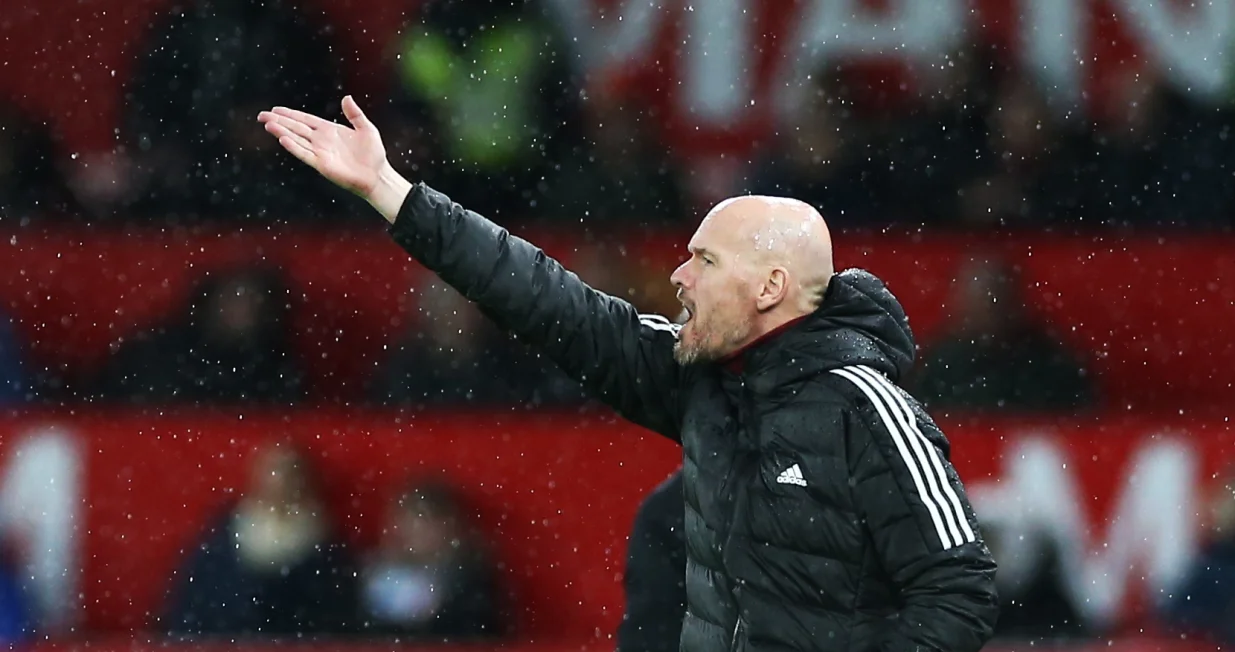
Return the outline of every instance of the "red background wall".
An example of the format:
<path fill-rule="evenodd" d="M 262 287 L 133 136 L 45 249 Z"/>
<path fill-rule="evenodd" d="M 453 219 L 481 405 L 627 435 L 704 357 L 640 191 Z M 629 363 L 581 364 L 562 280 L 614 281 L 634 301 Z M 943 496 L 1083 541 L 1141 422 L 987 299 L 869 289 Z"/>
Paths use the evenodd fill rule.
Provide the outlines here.
<path fill-rule="evenodd" d="M 150 414 L 90 411 L 84 415 L 34 414 L 0 420 L 0 453 L 13 465 L 12 448 L 26 436 L 54 427 L 80 443 L 85 469 L 82 497 L 85 521 L 79 529 L 87 633 L 124 632 L 148 626 L 159 608 L 173 570 L 202 528 L 246 485 L 246 459 L 256 442 L 288 437 L 306 446 L 319 460 L 330 496 L 350 540 L 360 545 L 372 540 L 382 493 L 410 473 L 447 473 L 475 501 L 481 521 L 493 534 L 514 590 L 522 640 L 603 640 L 613 632 L 622 610 L 621 575 L 629 526 L 639 499 L 677 466 L 681 453 L 675 444 L 608 417 L 561 414 L 389 414 L 329 412 L 261 413 L 190 412 Z M 1163 420 L 1138 418 L 1071 421 L 942 420 L 954 447 L 953 459 L 967 484 L 1001 477 L 1007 460 L 1003 453 L 1029 433 L 1055 439 L 1070 455 L 1067 466 L 1085 500 L 1079 507 L 1093 528 L 1091 541 L 1104 541 L 1113 504 L 1130 473 L 1127 460 L 1146 441 L 1161 441 L 1166 433 L 1192 447 L 1200 464 L 1196 478 L 1210 478 L 1235 451 L 1227 423 L 1220 420 Z M 1143 631 L 1149 619 L 1134 599 L 1124 621 L 1134 631 Z"/>
<path fill-rule="evenodd" d="M 86 629 L 92 632 L 138 629 L 151 625 L 184 549 L 194 546 L 199 534 L 248 483 L 247 459 L 258 441 L 291 438 L 316 453 L 341 526 L 352 543 L 362 546 L 373 540 L 387 490 L 413 473 L 448 474 L 478 507 L 480 520 L 499 542 L 499 559 L 513 569 L 505 574 L 515 593 L 521 638 L 590 639 L 600 624 L 614 624 L 626 536 L 639 495 L 672 473 L 680 458 L 676 445 L 602 418 L 554 417 L 512 417 L 508 415 L 412 416 L 312 413 L 290 414 L 188 414 L 153 416 L 139 414 L 97 412 L 84 417 L 42 416 L 0 422 L 0 449 L 7 452 L 24 434 L 54 426 L 80 440 L 85 458 L 83 576 Z"/>
<path fill-rule="evenodd" d="M 13 315 L 39 364 L 68 365 L 85 374 L 107 356 L 108 344 L 179 310 L 190 285 L 202 272 L 238 262 L 263 259 L 286 267 L 298 300 L 294 321 L 298 348 L 310 365 L 310 382 L 320 394 L 354 398 L 383 355 L 382 346 L 416 314 L 405 293 L 422 271 L 380 230 L 362 233 L 182 232 L 33 232 L 0 230 L 0 305 Z M 1235 237 L 1064 237 L 1039 235 L 978 239 L 947 234 L 836 235 L 837 267 L 862 266 L 881 276 L 904 304 L 920 344 L 928 344 L 954 316 L 949 290 L 964 258 L 985 249 L 1002 252 L 1022 266 L 1029 305 L 1095 368 L 1111 408 L 1169 411 L 1227 410 L 1235 396 L 1235 283 Z M 569 265 L 589 256 L 635 269 L 637 290 L 646 282 L 671 299 L 667 277 L 681 259 L 686 233 L 600 237 L 610 245 L 599 251 L 581 243 L 581 232 L 523 233 Z"/>

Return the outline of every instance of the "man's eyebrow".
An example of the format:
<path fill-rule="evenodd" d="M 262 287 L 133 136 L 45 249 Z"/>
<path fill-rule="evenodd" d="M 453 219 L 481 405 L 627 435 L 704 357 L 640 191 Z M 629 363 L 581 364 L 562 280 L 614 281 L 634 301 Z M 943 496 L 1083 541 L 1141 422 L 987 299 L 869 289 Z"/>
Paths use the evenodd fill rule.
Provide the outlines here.
<path fill-rule="evenodd" d="M 688 246 L 688 251 L 696 255 L 701 256 L 715 256 L 713 252 L 703 247 L 696 247 Z"/>

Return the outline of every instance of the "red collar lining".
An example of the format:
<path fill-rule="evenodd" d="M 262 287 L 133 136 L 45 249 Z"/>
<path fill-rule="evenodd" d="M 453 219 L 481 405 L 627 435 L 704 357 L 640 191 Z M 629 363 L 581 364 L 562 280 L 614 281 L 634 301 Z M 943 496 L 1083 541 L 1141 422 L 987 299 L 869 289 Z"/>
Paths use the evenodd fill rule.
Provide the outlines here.
<path fill-rule="evenodd" d="M 744 370 L 746 353 L 754 347 L 770 340 L 781 334 L 806 319 L 810 315 L 804 315 L 789 321 L 757 338 L 741 348 L 725 357 L 719 362 L 730 372 L 739 374 Z"/>

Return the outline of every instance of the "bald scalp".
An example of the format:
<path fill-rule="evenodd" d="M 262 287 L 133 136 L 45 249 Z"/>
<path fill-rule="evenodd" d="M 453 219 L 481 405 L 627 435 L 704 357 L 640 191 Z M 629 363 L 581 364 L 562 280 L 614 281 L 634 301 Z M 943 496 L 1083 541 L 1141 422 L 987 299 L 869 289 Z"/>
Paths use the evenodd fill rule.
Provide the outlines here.
<path fill-rule="evenodd" d="M 763 268 L 768 272 L 780 268 L 787 274 L 795 292 L 787 299 L 795 304 L 796 312 L 809 313 L 819 305 L 834 271 L 830 232 L 822 215 L 810 204 L 791 198 L 751 195 L 728 199 L 717 205 L 707 218 L 715 221 L 719 231 L 732 235 L 730 245 L 739 260 L 755 268 Z"/>

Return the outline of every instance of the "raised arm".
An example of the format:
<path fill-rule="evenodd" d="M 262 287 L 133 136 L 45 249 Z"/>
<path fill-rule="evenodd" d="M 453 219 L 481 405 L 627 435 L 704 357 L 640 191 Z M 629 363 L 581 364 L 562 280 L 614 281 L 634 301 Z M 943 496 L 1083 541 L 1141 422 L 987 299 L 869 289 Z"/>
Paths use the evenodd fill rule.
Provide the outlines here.
<path fill-rule="evenodd" d="M 496 323 L 538 348 L 586 388 L 631 421 L 672 438 L 679 438 L 679 368 L 673 357 L 677 327 L 661 316 L 640 315 L 631 304 L 593 289 L 538 248 L 429 187 L 408 182 L 389 165 L 377 130 L 349 96 L 343 100 L 343 110 L 352 125 L 352 129 L 308 114 L 280 107 L 258 115 L 268 131 L 277 137 L 284 148 L 331 181 L 363 197 L 388 220 L 393 238 L 414 258 L 475 303 Z"/>

